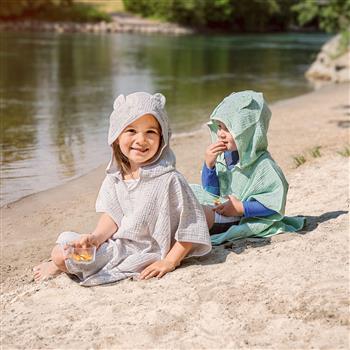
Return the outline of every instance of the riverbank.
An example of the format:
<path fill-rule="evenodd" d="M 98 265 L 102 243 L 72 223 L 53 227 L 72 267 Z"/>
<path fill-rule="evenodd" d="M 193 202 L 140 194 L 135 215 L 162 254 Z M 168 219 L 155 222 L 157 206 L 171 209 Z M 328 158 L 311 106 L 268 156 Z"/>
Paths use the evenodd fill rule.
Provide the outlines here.
<path fill-rule="evenodd" d="M 348 348 L 349 268 L 349 201 L 348 184 L 349 158 L 344 156 L 349 145 L 349 84 L 328 85 L 315 92 L 274 104 L 272 108 L 273 115 L 269 132 L 270 152 L 286 173 L 290 186 L 287 215 L 306 215 L 308 223 L 303 234 L 284 234 L 263 242 L 246 241 L 230 246 L 217 247 L 209 257 L 187 261 L 183 266 L 159 281 L 137 282 L 124 281 L 115 285 L 87 289 L 77 286 L 64 275 L 37 286 L 31 280 L 31 269 L 34 264 L 47 257 L 58 232 L 69 229 L 80 232 L 89 232 L 99 218 L 94 212 L 94 203 L 104 172 L 105 165 L 85 176 L 53 189 L 30 196 L 1 209 L 2 227 L 1 251 L 2 319 L 1 345 L 5 348 L 70 348 L 74 347 L 87 348 L 262 348 Z M 209 141 L 208 131 L 204 128 L 197 132 L 177 137 L 171 142 L 177 157 L 178 168 L 190 182 L 199 182 L 201 164 L 204 150 Z M 303 164 L 296 168 L 296 160 L 302 160 Z"/>
<path fill-rule="evenodd" d="M 162 91 L 166 96 L 168 110 L 174 133 L 196 129 L 205 122 L 209 114 L 222 97 L 233 91 L 249 88 L 263 92 L 270 103 L 305 93 L 312 89 L 303 76 L 311 56 L 316 54 L 328 37 L 324 35 L 282 34 L 262 35 L 240 35 L 216 37 L 195 35 L 185 36 L 129 34 L 89 35 L 18 32 L 7 32 L 1 34 L 0 63 L 4 72 L 0 85 L 0 91 L 4 92 L 4 107 L 1 111 L 2 126 L 4 130 L 1 146 L 4 165 L 0 206 L 36 192 L 53 187 L 87 173 L 98 166 L 109 154 L 105 138 L 112 101 L 118 93 L 129 93 L 140 90 L 153 92 Z M 274 65 L 267 65 L 261 72 L 261 62 L 270 60 L 273 55 Z M 16 73 L 28 66 L 26 73 L 21 75 L 20 88 Z M 235 61 L 234 68 L 230 64 L 233 56 Z M 252 56 L 252 49 L 256 54 Z"/>
<path fill-rule="evenodd" d="M 173 23 L 157 21 L 126 13 L 118 13 L 111 15 L 112 20 L 109 22 L 103 21 L 95 23 L 57 22 L 50 22 L 30 20 L 12 21 L 0 21 L 0 31 L 22 31 L 45 32 L 68 33 L 133 33 L 156 34 L 166 34 L 181 35 L 194 33 L 193 29 Z"/>

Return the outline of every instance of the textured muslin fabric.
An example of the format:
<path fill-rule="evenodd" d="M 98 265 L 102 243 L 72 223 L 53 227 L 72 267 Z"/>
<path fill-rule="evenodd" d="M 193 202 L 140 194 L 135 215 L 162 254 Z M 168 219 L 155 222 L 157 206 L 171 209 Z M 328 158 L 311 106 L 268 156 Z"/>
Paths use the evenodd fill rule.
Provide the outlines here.
<path fill-rule="evenodd" d="M 65 260 L 65 264 L 68 271 L 72 274 L 76 275 L 80 280 L 84 280 L 88 277 L 98 272 L 101 268 L 107 264 L 109 260 L 113 258 L 113 247 L 107 243 L 103 243 L 96 252 L 95 260 L 93 263 L 85 264 L 77 264 L 73 261 L 69 259 Z M 60 234 L 56 242 L 58 244 L 64 249 L 64 246 L 71 242 L 79 239 L 80 234 L 75 232 L 69 231 L 65 231 Z"/>
<path fill-rule="evenodd" d="M 92 274 L 86 271 L 76 274 L 78 267 L 67 263 L 68 271 L 74 273 L 81 279 L 81 285 L 88 286 L 114 282 L 132 276 L 138 275 L 145 267 L 154 262 L 165 257 L 176 241 L 187 242 L 192 242 L 193 246 L 187 257 L 204 255 L 211 251 L 211 243 L 204 213 L 200 205 L 183 176 L 175 168 L 175 157 L 169 146 L 170 131 L 168 125 L 168 119 L 164 108 L 165 102 L 165 97 L 159 93 L 154 95 L 140 92 L 126 96 L 120 95 L 114 103 L 114 110 L 110 117 L 110 125 L 108 141 L 110 145 L 116 140 L 124 128 L 138 118 L 145 114 L 153 114 L 160 124 L 163 137 L 163 141 L 159 153 L 151 163 L 140 168 L 139 180 L 133 187 L 128 187 L 123 178 L 122 173 L 112 154 L 112 158 L 106 170 L 107 174 L 100 189 L 96 203 L 96 211 L 106 213 L 114 220 L 118 227 L 117 232 L 102 246 L 107 255 L 112 251 L 112 256 L 100 270 Z"/>
<path fill-rule="evenodd" d="M 298 217 L 284 217 L 288 184 L 282 172 L 267 150 L 268 143 L 267 134 L 271 113 L 261 93 L 250 91 L 244 91 L 238 93 L 234 93 L 225 98 L 212 113 L 208 125 L 210 129 L 213 142 L 218 140 L 217 134 L 218 128 L 216 121 L 223 122 L 235 139 L 239 156 L 239 161 L 233 169 L 228 169 L 226 165 L 223 152 L 217 159 L 215 168 L 218 176 L 221 196 L 233 195 L 241 201 L 257 200 L 266 207 L 277 212 L 276 214 L 266 217 L 242 218 L 239 225 L 233 226 L 225 232 L 211 237 L 212 243 L 216 245 L 228 241 L 251 236 L 260 237 L 268 237 L 285 231 L 292 232 L 301 229 L 304 224 L 304 218 Z M 203 190 L 194 185 L 195 192 Z M 200 192 L 196 195 L 200 199 Z"/>

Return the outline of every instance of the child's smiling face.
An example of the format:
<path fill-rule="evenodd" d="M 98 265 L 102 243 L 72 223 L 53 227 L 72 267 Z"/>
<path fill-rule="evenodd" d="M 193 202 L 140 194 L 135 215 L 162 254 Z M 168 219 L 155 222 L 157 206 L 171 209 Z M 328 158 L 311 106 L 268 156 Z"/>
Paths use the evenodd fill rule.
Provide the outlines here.
<path fill-rule="evenodd" d="M 237 147 L 234 138 L 227 128 L 225 124 L 220 121 L 216 120 L 215 123 L 217 124 L 218 128 L 217 134 L 218 138 L 218 141 L 220 141 L 224 143 L 228 151 L 236 151 L 237 149 Z"/>
<path fill-rule="evenodd" d="M 128 159 L 132 168 L 137 168 L 146 163 L 154 157 L 159 149 L 161 137 L 161 131 L 159 123 L 154 116 L 150 114 L 146 114 L 139 118 L 124 129 L 118 138 L 118 143 L 121 151 Z"/>

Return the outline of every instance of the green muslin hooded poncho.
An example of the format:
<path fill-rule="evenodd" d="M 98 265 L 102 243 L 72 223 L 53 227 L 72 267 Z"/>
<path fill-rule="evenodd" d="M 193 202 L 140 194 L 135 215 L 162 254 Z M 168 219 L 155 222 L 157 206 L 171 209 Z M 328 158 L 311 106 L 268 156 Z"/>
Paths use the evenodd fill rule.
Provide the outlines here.
<path fill-rule="evenodd" d="M 216 160 L 216 171 L 219 179 L 220 191 L 221 196 L 233 195 L 242 201 L 257 200 L 266 207 L 276 212 L 276 214 L 266 217 L 241 218 L 239 225 L 232 225 L 229 230 L 223 233 L 211 236 L 213 246 L 228 241 L 248 237 L 268 237 L 283 232 L 293 232 L 301 229 L 304 224 L 304 218 L 298 217 L 284 217 L 288 184 L 282 172 L 267 150 L 268 143 L 267 134 L 271 113 L 264 99 L 263 94 L 252 91 L 242 91 L 244 92 L 233 93 L 224 99 L 211 114 L 209 125 L 213 142 L 218 141 L 216 121 L 222 121 L 235 139 L 239 156 L 239 161 L 231 171 L 226 165 L 223 153 Z"/>

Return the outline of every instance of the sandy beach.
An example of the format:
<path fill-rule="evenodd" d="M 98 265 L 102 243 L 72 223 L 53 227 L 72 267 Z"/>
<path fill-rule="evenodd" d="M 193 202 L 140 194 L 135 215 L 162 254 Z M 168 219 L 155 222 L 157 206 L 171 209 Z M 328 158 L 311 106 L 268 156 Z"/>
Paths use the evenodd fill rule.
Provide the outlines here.
<path fill-rule="evenodd" d="M 139 281 L 126 280 L 116 284 L 89 288 L 79 286 L 65 275 L 37 284 L 32 281 L 32 267 L 49 256 L 53 243 L 60 232 L 70 230 L 85 233 L 92 230 L 99 216 L 94 212 L 95 201 L 104 173 L 105 164 L 87 175 L 55 188 L 25 198 L 1 208 L 1 349 L 8 349 L 111 349 L 237 349 L 349 349 L 349 202 L 349 157 L 345 155 L 346 146 L 350 149 L 349 131 L 350 111 L 349 83 L 327 86 L 308 94 L 273 104 L 269 134 L 269 148 L 272 155 L 284 171 L 290 184 L 286 215 L 302 215 L 307 217 L 307 225 L 301 233 L 282 234 L 266 240 L 249 239 L 217 247 L 206 257 L 186 260 L 181 267 L 159 280 Z M 208 130 L 204 127 L 195 132 L 174 137 L 172 145 L 177 157 L 177 167 L 189 181 L 198 183 L 205 148 L 210 141 Z M 300 160 L 303 155 L 305 162 L 297 168 L 295 157 Z"/>

